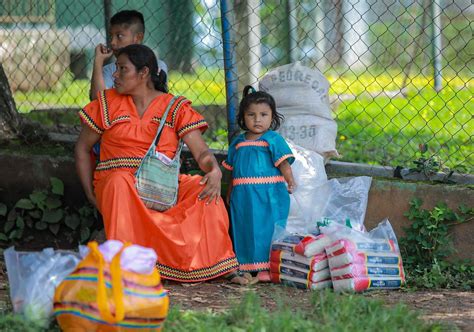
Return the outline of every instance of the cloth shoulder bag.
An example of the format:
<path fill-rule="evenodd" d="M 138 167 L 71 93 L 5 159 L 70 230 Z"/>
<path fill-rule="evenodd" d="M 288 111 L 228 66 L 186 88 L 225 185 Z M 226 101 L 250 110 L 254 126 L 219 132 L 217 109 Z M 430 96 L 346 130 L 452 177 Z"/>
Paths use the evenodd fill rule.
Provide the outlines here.
<path fill-rule="evenodd" d="M 136 186 L 139 196 L 147 208 L 162 212 L 172 207 L 176 204 L 178 195 L 178 183 L 180 164 L 180 155 L 183 143 L 179 140 L 177 151 L 173 159 L 170 159 L 156 150 L 162 131 L 168 115 L 173 105 L 180 97 L 183 101 L 185 99 L 176 95 L 171 100 L 167 106 L 165 111 L 160 121 L 160 124 L 154 139 L 135 174 L 136 180 Z M 182 103 L 178 102 L 176 107 L 179 107 Z"/>

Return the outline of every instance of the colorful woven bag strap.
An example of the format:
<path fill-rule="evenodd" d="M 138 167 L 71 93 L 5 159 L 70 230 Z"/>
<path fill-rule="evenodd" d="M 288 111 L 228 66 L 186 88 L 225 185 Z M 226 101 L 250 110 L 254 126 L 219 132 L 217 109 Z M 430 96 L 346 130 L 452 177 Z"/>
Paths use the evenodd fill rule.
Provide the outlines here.
<path fill-rule="evenodd" d="M 104 273 L 105 262 L 103 256 L 98 247 L 98 243 L 94 241 L 88 244 L 89 247 L 93 256 L 98 262 L 97 300 L 98 308 L 102 319 L 103 319 L 108 323 L 113 324 L 121 321 L 124 319 L 125 315 L 123 299 L 123 287 L 121 275 L 120 258 L 122 253 L 125 248 L 132 244 L 126 242 L 113 258 L 110 264 L 110 268 L 112 291 L 115 307 L 115 317 L 112 313 L 108 303 L 107 292 Z"/>

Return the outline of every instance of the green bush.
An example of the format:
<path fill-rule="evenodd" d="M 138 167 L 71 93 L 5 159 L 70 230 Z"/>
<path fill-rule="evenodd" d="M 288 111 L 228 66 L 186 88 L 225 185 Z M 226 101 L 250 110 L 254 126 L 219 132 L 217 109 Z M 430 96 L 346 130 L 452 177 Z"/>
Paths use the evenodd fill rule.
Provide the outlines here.
<path fill-rule="evenodd" d="M 453 226 L 474 220 L 474 209 L 462 206 L 456 211 L 449 208 L 443 203 L 439 203 L 431 210 L 421 208 L 423 201 L 419 199 L 413 199 L 410 203 L 410 209 L 405 215 L 412 222 L 410 226 L 405 228 L 405 236 L 400 239 L 400 247 L 407 276 L 408 285 L 424 288 L 453 288 L 472 289 L 474 285 L 474 265 L 468 261 L 451 263 L 447 260 L 454 252 L 450 231 Z"/>

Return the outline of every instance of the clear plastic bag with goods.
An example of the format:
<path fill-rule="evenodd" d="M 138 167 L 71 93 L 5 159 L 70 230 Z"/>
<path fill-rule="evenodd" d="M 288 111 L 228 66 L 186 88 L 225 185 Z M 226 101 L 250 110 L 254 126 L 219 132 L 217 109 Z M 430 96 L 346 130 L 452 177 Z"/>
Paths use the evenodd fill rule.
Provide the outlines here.
<path fill-rule="evenodd" d="M 11 301 L 15 312 L 23 315 L 27 320 L 34 321 L 38 324 L 43 326 L 47 326 L 53 310 L 53 301 L 55 289 L 66 276 L 73 271 L 81 259 L 79 253 L 63 250 L 56 250 L 49 248 L 39 252 L 32 252 L 16 251 L 13 246 L 4 251 L 5 261 L 8 277 Z"/>

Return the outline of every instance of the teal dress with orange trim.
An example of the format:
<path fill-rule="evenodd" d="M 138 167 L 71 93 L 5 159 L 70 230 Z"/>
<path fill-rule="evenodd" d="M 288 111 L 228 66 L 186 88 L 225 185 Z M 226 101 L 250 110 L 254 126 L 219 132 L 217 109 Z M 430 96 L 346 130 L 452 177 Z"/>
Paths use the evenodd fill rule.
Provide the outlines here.
<path fill-rule="evenodd" d="M 232 172 L 232 179 L 233 187 L 230 199 L 230 209 L 233 243 L 240 270 L 252 272 L 269 270 L 269 256 L 272 236 L 276 224 L 285 228 L 288 216 L 290 201 L 286 183 L 278 167 L 286 159 L 291 165 L 295 159 L 292 152 L 284 138 L 274 131 L 268 131 L 256 140 L 245 140 L 245 134 L 238 135 L 229 148 L 227 159 L 222 163 L 224 167 Z"/>

